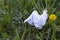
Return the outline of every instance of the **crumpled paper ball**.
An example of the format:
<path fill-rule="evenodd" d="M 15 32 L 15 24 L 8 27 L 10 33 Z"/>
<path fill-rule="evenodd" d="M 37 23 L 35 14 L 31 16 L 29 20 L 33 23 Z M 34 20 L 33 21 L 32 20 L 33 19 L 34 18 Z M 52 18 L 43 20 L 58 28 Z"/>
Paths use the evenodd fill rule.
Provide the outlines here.
<path fill-rule="evenodd" d="M 48 17 L 47 10 L 43 10 L 43 12 L 40 16 L 40 14 L 38 14 L 37 10 L 34 10 L 29 17 L 25 20 L 24 19 L 24 23 L 27 22 L 31 25 L 36 27 L 36 28 L 40 30 L 40 29 L 44 28 L 43 27 L 46 23 Z"/>

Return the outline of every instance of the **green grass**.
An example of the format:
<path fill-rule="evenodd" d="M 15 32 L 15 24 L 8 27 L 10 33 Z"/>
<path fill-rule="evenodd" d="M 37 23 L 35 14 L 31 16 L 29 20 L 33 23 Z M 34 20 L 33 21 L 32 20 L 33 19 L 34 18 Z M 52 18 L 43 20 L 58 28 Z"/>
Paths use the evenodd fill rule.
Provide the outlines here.
<path fill-rule="evenodd" d="M 60 23 L 60 0 L 0 0 L 0 40 L 60 40 L 60 27 L 59 29 Z M 30 25 L 27 23 L 23 24 L 25 23 L 23 23 L 26 18 L 30 15 L 33 10 L 36 10 L 40 13 L 38 14 L 42 14 L 42 11 L 45 9 L 49 10 L 48 11 L 49 16 L 52 12 L 53 13 L 56 14 L 57 18 L 58 19 L 52 22 L 51 20 L 50 22 L 48 18 L 46 25 L 40 30 L 36 29 L 35 27 Z"/>

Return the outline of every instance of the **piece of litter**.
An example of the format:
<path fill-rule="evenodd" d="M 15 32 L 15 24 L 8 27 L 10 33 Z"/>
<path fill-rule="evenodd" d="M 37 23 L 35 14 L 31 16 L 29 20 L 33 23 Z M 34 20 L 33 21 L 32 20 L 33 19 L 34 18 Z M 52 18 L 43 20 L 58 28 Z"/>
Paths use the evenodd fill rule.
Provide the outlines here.
<path fill-rule="evenodd" d="M 31 14 L 24 22 L 24 23 L 27 22 L 31 25 L 35 26 L 37 29 L 42 29 L 45 24 L 48 17 L 47 10 L 43 10 L 43 14 L 39 15 L 37 11 L 38 10 L 34 10 Z"/>

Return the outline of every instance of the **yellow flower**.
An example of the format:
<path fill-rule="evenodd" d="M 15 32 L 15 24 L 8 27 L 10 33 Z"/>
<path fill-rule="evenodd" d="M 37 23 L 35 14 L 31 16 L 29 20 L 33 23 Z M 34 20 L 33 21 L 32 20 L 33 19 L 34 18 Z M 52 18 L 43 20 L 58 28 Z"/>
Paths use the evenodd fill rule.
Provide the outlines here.
<path fill-rule="evenodd" d="M 54 14 L 52 14 L 49 16 L 49 20 L 56 20 L 57 18 L 58 17 Z"/>

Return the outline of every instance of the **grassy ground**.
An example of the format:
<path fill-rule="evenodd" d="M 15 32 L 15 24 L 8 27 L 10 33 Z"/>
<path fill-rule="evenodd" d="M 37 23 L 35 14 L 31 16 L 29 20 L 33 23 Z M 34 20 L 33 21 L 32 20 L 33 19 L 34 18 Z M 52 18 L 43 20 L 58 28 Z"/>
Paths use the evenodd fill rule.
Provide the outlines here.
<path fill-rule="evenodd" d="M 60 0 L 0 0 L 0 40 L 60 40 Z M 51 14 L 55 14 L 57 17 L 57 19 L 53 21 L 50 21 L 49 17 L 46 24 L 41 30 L 36 29 L 35 27 L 30 25 L 27 23 L 23 24 L 25 23 L 23 23 L 26 18 L 30 15 L 33 10 L 35 10 L 35 9 L 40 13 L 38 14 L 42 14 L 42 11 L 45 9 L 49 10 L 48 11 L 49 16 Z M 52 20 L 53 20 L 53 19 L 52 18 Z"/>

